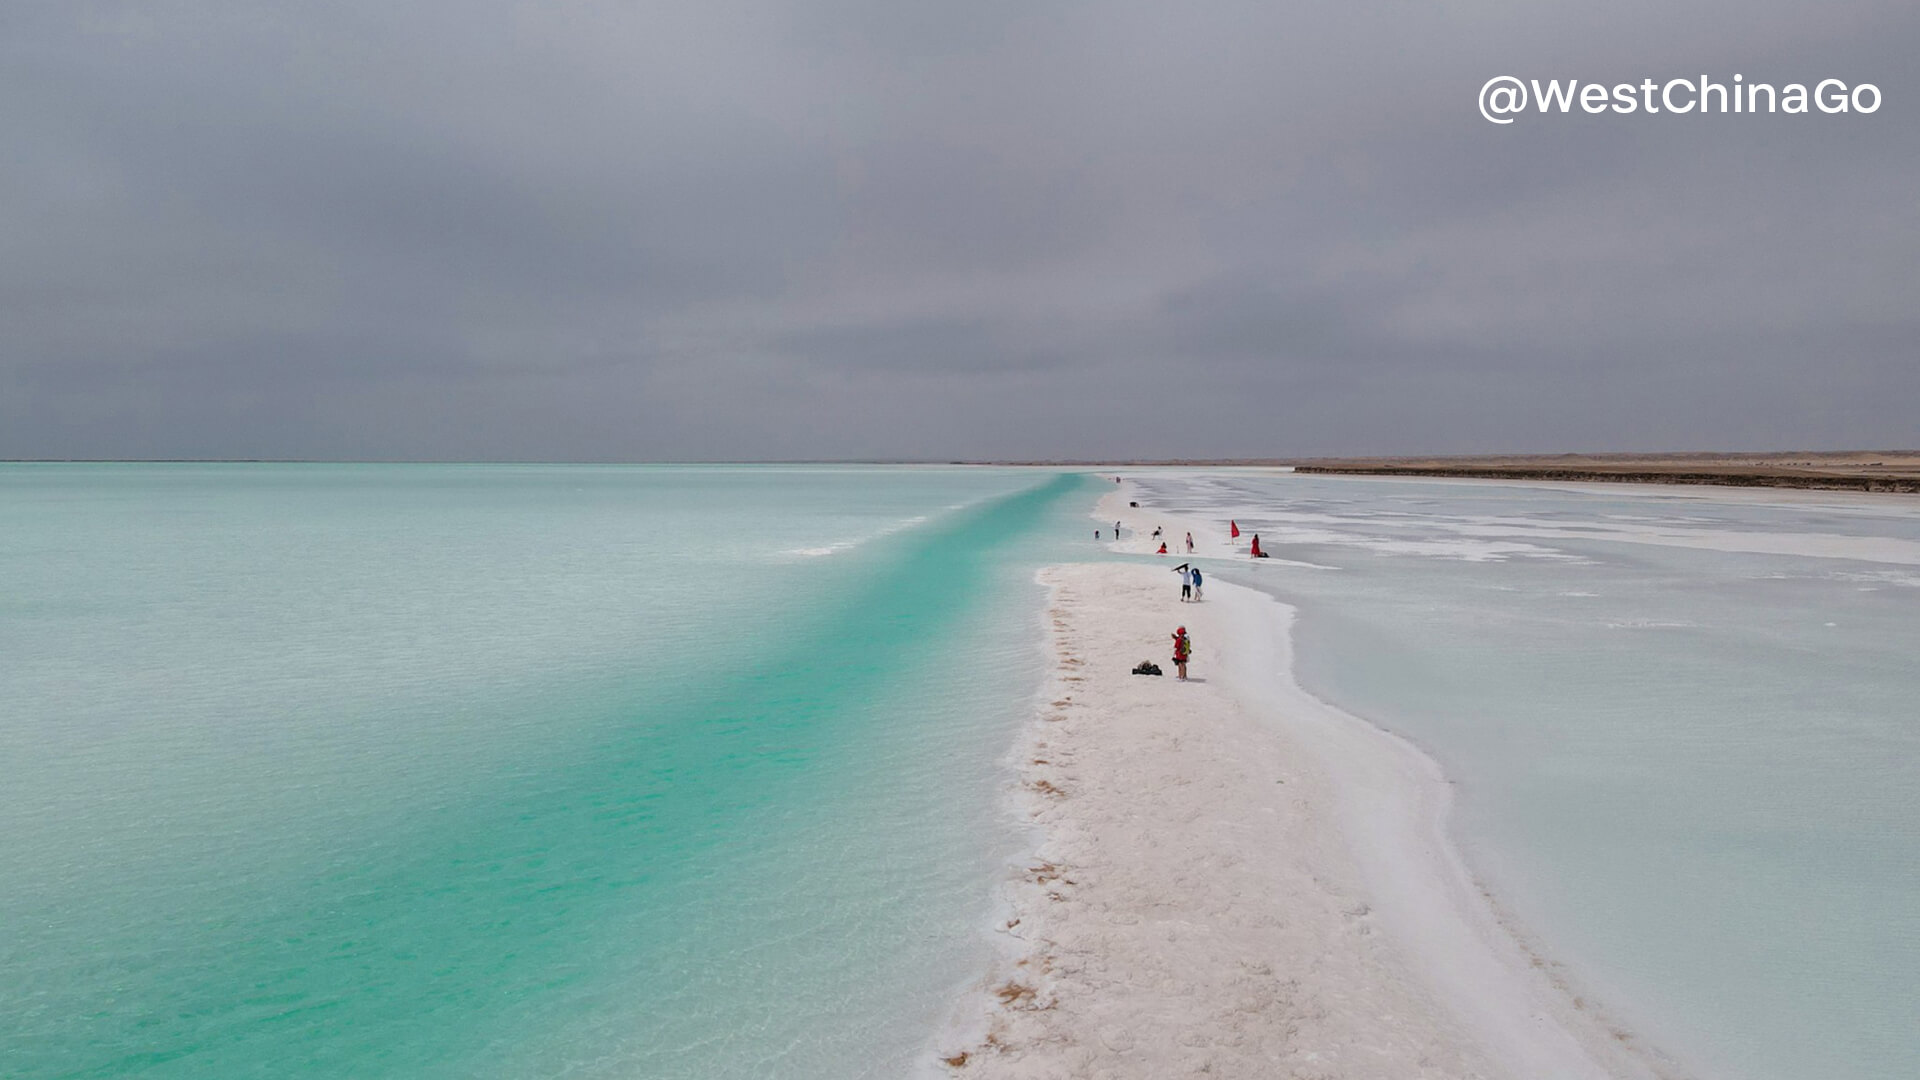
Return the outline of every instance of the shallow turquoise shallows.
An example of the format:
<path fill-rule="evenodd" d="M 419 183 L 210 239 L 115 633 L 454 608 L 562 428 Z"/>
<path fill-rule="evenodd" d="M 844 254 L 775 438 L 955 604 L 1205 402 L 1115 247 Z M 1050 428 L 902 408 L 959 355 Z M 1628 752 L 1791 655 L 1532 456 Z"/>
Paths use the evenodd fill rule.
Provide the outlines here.
<path fill-rule="evenodd" d="M 1017 840 L 1001 804 L 1001 759 L 1041 677 L 1033 568 L 1083 537 L 1084 479 L 1046 473 L 935 468 L 0 465 L 0 1074 L 25 1077 L 895 1077 L 920 1060 L 958 985 L 982 970 L 993 872 Z"/>

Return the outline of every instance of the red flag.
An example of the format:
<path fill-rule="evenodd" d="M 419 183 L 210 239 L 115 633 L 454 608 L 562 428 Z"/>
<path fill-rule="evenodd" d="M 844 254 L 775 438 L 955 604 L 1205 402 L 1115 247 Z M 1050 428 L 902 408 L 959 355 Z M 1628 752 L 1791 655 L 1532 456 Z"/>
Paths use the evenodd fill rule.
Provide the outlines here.
<path fill-rule="evenodd" d="M 1230 521 L 1230 533 L 1231 537 L 1236 538 L 1240 535 L 1240 531 L 1237 525 L 1237 521 Z"/>

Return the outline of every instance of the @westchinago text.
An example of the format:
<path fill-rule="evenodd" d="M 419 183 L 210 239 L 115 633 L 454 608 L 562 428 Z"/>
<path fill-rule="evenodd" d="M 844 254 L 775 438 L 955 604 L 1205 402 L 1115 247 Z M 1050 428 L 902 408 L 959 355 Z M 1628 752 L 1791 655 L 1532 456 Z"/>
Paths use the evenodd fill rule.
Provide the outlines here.
<path fill-rule="evenodd" d="M 1530 109 L 1542 114 L 1559 113 L 1669 115 L 1865 115 L 1879 111 L 1883 97 L 1877 85 L 1865 82 L 1854 84 L 1835 78 L 1777 84 L 1753 80 L 1736 73 L 1728 82 L 1719 82 L 1706 75 L 1610 84 L 1573 79 L 1527 80 L 1510 75 L 1495 76 L 1481 86 L 1478 101 L 1482 117 L 1496 124 L 1507 124 Z"/>

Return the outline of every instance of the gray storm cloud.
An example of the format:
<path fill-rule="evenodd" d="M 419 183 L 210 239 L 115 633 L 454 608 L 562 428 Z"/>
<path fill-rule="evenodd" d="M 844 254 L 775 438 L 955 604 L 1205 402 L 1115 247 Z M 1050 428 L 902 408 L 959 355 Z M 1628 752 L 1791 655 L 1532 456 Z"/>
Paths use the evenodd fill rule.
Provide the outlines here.
<path fill-rule="evenodd" d="M 1909 3 L 1622 5 L 1570 12 L 1489 6 L 1028 3 L 249 5 L 28 2 L 0 11 L 0 457 L 240 457 L 466 459 L 998 458 L 1888 446 L 1920 444 L 1920 198 L 1920 10 Z M 1615 82 L 1736 74 L 1755 81 L 1873 81 L 1885 102 L 1873 116 L 1529 115 L 1503 128 L 1481 119 L 1473 95 L 1491 75 Z"/>

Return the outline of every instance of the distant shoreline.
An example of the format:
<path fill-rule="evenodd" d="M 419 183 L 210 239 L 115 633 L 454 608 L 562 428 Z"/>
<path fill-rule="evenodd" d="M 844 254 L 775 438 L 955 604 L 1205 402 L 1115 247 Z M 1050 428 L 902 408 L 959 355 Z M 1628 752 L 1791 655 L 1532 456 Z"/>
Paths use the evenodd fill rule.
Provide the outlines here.
<path fill-rule="evenodd" d="M 1759 472 L 1656 472 L 1591 470 L 1556 468 L 1425 467 L 1407 466 L 1296 466 L 1297 473 L 1552 481 L 1561 482 L 1601 482 L 1676 485 L 1703 485 L 1831 490 L 1904 494 L 1920 493 L 1920 478 L 1837 475 L 1813 476 Z"/>
<path fill-rule="evenodd" d="M 1739 453 L 1495 455 L 1468 456 L 1129 461 L 1125 462 L 993 462 L 1002 465 L 1043 465 L 1110 468 L 1147 467 L 1285 467 L 1302 474 L 1397 476 L 1448 478 L 1788 488 L 1905 494 L 1920 493 L 1920 450 Z"/>
<path fill-rule="evenodd" d="M 819 466 L 928 465 L 1067 468 L 1109 470 L 1135 468 L 1283 468 L 1306 474 L 1388 476 L 1569 482 L 1588 482 L 1804 489 L 1920 495 L 1920 450 L 1740 453 L 1497 455 L 1331 458 L 1140 459 L 1118 460 L 1033 459 L 1001 460 L 868 459 L 757 461 L 441 461 L 232 458 L 228 459 L 0 459 L 0 464 L 68 464 L 545 465 L 704 465 L 719 466 L 768 465 Z"/>
<path fill-rule="evenodd" d="M 1630 455 L 1626 454 L 1433 458 L 1321 459 L 1294 463 L 1297 472 L 1323 474 L 1450 477 L 1464 478 L 1789 488 L 1891 493 L 1920 493 L 1920 451 L 1852 451 L 1815 453 Z"/>

